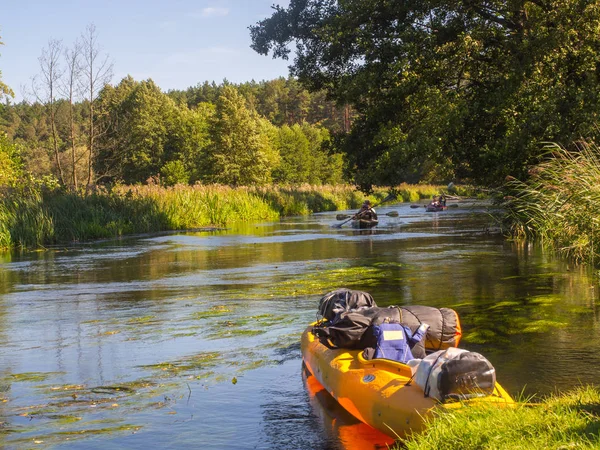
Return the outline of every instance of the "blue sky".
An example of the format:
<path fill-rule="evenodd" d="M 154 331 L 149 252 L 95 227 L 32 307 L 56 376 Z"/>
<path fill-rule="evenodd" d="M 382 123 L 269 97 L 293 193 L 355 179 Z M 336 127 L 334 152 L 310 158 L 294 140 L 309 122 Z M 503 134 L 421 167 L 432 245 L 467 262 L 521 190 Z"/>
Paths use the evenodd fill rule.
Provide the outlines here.
<path fill-rule="evenodd" d="M 38 56 L 51 38 L 62 40 L 63 45 L 71 46 L 89 24 L 95 24 L 101 49 L 109 55 L 114 64 L 113 85 L 129 74 L 138 80 L 151 78 L 165 91 L 172 89 L 184 89 L 207 80 L 219 83 L 225 78 L 233 82 L 268 80 L 287 75 L 289 62 L 257 54 L 250 47 L 249 26 L 271 15 L 273 3 L 286 7 L 290 0 L 173 0 L 169 1 L 147 0 L 21 0 L 4 0 L 0 13 L 0 36 L 5 45 L 0 47 L 0 69 L 3 81 L 15 91 L 17 102 L 23 98 L 21 86 L 30 84 L 30 79 L 39 72 Z"/>

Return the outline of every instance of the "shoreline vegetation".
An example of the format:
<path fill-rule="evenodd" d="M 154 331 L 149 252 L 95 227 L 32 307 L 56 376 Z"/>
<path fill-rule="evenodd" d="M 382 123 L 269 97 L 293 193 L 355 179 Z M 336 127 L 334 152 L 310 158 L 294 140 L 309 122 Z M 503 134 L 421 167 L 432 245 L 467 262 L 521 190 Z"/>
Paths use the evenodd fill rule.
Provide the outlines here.
<path fill-rule="evenodd" d="M 304 185 L 296 186 L 260 186 L 234 188 L 222 185 L 204 185 L 164 187 L 156 185 L 115 186 L 111 188 L 99 187 L 90 195 L 84 196 L 58 189 L 50 189 L 32 186 L 6 189 L 0 193 L 0 249 L 5 251 L 10 249 L 33 250 L 56 244 L 65 244 L 111 238 L 134 234 L 193 229 L 208 227 L 222 227 L 239 222 L 254 222 L 278 219 L 285 216 L 306 215 L 316 212 L 357 209 L 366 198 L 377 204 L 391 192 L 397 196 L 396 201 L 412 202 L 428 198 L 440 193 L 443 187 L 432 185 L 400 185 L 393 188 L 375 188 L 371 195 L 365 196 L 352 185 Z M 462 187 L 460 193 L 469 188 Z"/>
<path fill-rule="evenodd" d="M 600 149 L 594 143 L 578 142 L 576 150 L 570 151 L 556 144 L 549 144 L 546 148 L 546 159 L 529 170 L 528 179 L 524 181 L 508 178 L 504 188 L 505 195 L 502 204 L 506 212 L 504 216 L 504 224 L 509 235 L 517 239 L 529 239 L 539 241 L 546 247 L 578 263 L 587 263 L 593 267 L 600 263 L 598 256 L 600 252 L 600 220 L 598 216 L 598 208 L 600 204 Z"/>
<path fill-rule="evenodd" d="M 596 448 L 600 447 L 600 388 L 591 386 L 580 386 L 566 393 L 549 396 L 538 403 L 531 403 L 525 400 L 517 403 L 515 407 L 505 408 L 475 406 L 443 411 L 428 419 L 428 424 L 426 432 L 414 435 L 392 448 L 396 450 L 453 449 L 544 449 L 575 448 L 579 449 Z"/>

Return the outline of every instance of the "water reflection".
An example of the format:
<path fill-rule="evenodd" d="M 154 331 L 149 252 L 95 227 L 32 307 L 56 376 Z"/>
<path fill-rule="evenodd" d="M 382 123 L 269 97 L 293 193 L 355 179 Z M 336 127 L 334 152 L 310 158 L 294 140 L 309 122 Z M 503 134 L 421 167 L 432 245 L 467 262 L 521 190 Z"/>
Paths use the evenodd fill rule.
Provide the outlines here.
<path fill-rule="evenodd" d="M 361 422 L 348 413 L 323 387 L 316 379 L 305 371 L 303 371 L 303 380 L 305 384 L 312 410 L 319 419 L 323 430 L 328 439 L 325 448 L 340 450 L 355 450 L 386 449 L 393 444 L 394 440 L 375 429 Z"/>
<path fill-rule="evenodd" d="M 500 381 L 510 392 L 545 393 L 598 379 L 600 335 L 597 304 L 598 290 L 589 271 L 554 259 L 535 246 L 511 243 L 489 232 L 488 217 L 481 208 L 461 207 L 434 214 L 402 204 L 380 209 L 380 226 L 371 230 L 336 228 L 335 212 L 257 225 L 243 225 L 227 230 L 137 238 L 23 255 L 4 255 L 0 262 L 0 446 L 19 448 L 38 440 L 49 446 L 69 441 L 72 448 L 104 448 L 107 442 L 130 448 L 193 446 L 212 448 L 372 448 L 380 439 L 332 404 L 332 399 L 300 378 L 299 336 L 308 322 L 314 319 L 318 300 L 325 291 L 343 286 L 370 291 L 379 305 L 418 304 L 453 307 L 459 312 L 464 330 L 463 346 L 484 353 L 496 367 Z M 398 211 L 398 217 L 386 217 L 386 211 Z"/>

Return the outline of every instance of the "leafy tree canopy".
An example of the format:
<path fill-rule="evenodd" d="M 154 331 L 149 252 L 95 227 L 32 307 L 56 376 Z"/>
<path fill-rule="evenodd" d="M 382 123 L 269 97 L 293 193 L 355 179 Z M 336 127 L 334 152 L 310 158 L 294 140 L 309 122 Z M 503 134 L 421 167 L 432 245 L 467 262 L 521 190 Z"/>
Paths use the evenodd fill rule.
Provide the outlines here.
<path fill-rule="evenodd" d="M 0 99 L 1 99 L 5 96 L 7 96 L 14 97 L 14 93 L 11 88 L 7 86 L 3 81 L 2 83 L 2 73 L 0 70 Z M 0 39 L 0 45 L 4 45 L 4 44 Z"/>
<path fill-rule="evenodd" d="M 0 133 L 0 186 L 15 186 L 23 174 L 22 170 L 23 166 L 21 159 L 21 149 L 15 144 L 11 142 L 5 134 Z"/>
<path fill-rule="evenodd" d="M 600 59 L 600 3 L 592 1 L 568 0 L 405 0 L 291 0 L 287 8 L 277 6 L 272 16 L 251 27 L 252 47 L 259 53 L 287 59 L 295 47 L 291 73 L 312 90 L 324 89 L 341 104 L 352 103 L 360 116 L 343 142 L 358 183 L 368 189 L 371 184 L 394 183 L 407 180 L 465 177 L 489 183 L 499 182 L 507 174 L 521 176 L 540 153 L 539 141 L 554 140 L 565 144 L 594 130 L 600 108 Z"/>
<path fill-rule="evenodd" d="M 216 104 L 216 112 L 210 123 L 210 133 L 213 137 L 213 141 L 208 150 L 208 157 L 210 172 L 206 174 L 208 180 L 218 183 L 234 185 L 245 185 L 264 184 L 271 181 L 271 170 L 278 165 L 279 155 L 272 145 L 271 132 L 273 125 L 258 116 L 254 110 L 248 108 L 243 97 L 232 86 L 224 86 Z"/>
<path fill-rule="evenodd" d="M 5 83 L 1 81 L 1 76 L 2 74 L 0 70 L 0 100 L 3 96 L 7 96 L 14 97 L 14 93 L 11 88 L 8 87 Z"/>

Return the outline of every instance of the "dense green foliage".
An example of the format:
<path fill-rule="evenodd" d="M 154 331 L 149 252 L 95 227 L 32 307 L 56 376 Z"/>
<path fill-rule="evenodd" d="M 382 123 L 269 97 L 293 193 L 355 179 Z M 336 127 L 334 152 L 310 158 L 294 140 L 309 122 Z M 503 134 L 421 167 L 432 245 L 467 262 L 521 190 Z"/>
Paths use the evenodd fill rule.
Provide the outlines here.
<path fill-rule="evenodd" d="M 23 174 L 21 156 L 19 147 L 8 140 L 7 136 L 0 133 L 0 186 L 15 186 Z"/>
<path fill-rule="evenodd" d="M 512 235 L 520 237 L 540 238 L 543 243 L 580 262 L 598 263 L 600 251 L 600 222 L 598 218 L 598 206 L 600 202 L 600 150 L 597 146 L 581 143 L 578 152 L 570 152 L 556 145 L 548 147 L 547 159 L 530 170 L 530 177 L 524 182 L 513 179 L 506 183 L 507 195 L 504 199 L 506 219 Z"/>
<path fill-rule="evenodd" d="M 345 167 L 343 156 L 333 148 L 331 133 L 347 131 L 352 113 L 348 107 L 338 108 L 320 92 L 310 94 L 293 78 L 234 85 L 226 81 L 219 85 L 206 83 L 181 91 L 164 92 L 151 80 L 137 81 L 128 75 L 115 86 L 108 83 L 111 70 L 107 60 L 103 63 L 89 59 L 101 57 L 96 40 L 95 26 L 91 25 L 72 48 L 64 48 L 61 41 L 51 39 L 39 59 L 41 75 L 33 78 L 34 103 L 0 104 L 0 133 L 4 136 L 2 161 L 9 158 L 12 162 L 4 164 L 0 186 L 10 184 L 25 175 L 58 183 L 67 190 L 88 194 L 98 185 L 120 183 L 159 183 L 163 185 L 219 183 L 233 185 L 261 185 L 272 182 L 293 183 L 337 183 L 342 180 Z M 0 81 L 0 98 L 12 92 Z M 14 150 L 8 155 L 8 148 L 19 149 L 19 164 L 14 163 Z"/>
<path fill-rule="evenodd" d="M 337 183 L 343 181 L 344 161 L 342 154 L 335 151 L 331 135 L 339 128 L 336 121 L 339 112 L 319 94 L 311 96 L 291 78 L 235 86 L 226 82 L 220 86 L 207 84 L 185 91 L 164 93 L 152 80 L 138 81 L 126 76 L 117 86 L 106 85 L 100 92 L 95 104 L 94 128 L 95 132 L 93 160 L 94 183 L 120 182 L 129 184 L 142 183 L 152 180 L 167 186 L 178 184 L 213 183 L 258 185 L 270 182 L 293 183 Z M 0 105 L 0 130 L 5 130 L 10 140 L 19 143 L 26 171 L 38 177 L 52 175 L 61 180 L 58 161 L 64 173 L 71 174 L 75 163 L 75 174 L 66 180 L 67 187 L 73 187 L 73 180 L 85 180 L 89 161 L 87 151 L 89 109 L 86 101 L 70 104 L 63 99 L 54 102 L 54 119 L 59 157 L 55 157 L 53 131 L 48 109 L 38 103 L 30 104 Z M 73 114 L 73 130 L 71 126 L 71 110 Z"/>
<path fill-rule="evenodd" d="M 452 450 L 457 449 L 471 450 L 480 449 L 560 449 L 564 448 L 591 449 L 600 447 L 600 390 L 596 387 L 580 387 L 567 394 L 553 396 L 538 404 L 517 404 L 515 408 L 467 407 L 440 413 L 431 418 L 426 432 L 414 436 L 403 442 L 400 448 L 409 450 L 442 449 Z"/>
<path fill-rule="evenodd" d="M 279 156 L 273 145 L 270 136 L 274 133 L 273 126 L 267 121 L 259 117 L 254 111 L 247 108 L 243 97 L 232 87 L 226 86 L 217 101 L 215 114 L 210 123 L 210 130 L 214 140 L 208 149 L 207 166 L 211 168 L 207 176 L 209 181 L 237 186 L 242 185 L 262 185 L 271 181 L 271 168 L 279 166 Z"/>
<path fill-rule="evenodd" d="M 565 143 L 594 132 L 600 106 L 598 53 L 600 49 L 600 4 L 590 1 L 520 0 L 512 2 L 476 2 L 460 0 L 433 1 L 291 0 L 288 8 L 276 7 L 274 14 L 251 28 L 254 49 L 261 53 L 288 58 L 293 43 L 296 53 L 290 70 L 304 85 L 316 90 L 324 89 L 341 104 L 351 103 L 359 117 L 342 143 L 360 185 L 393 184 L 407 180 L 469 178 L 497 185 L 507 173 L 517 177 L 525 176 L 527 165 L 538 161 L 541 140 Z"/>

